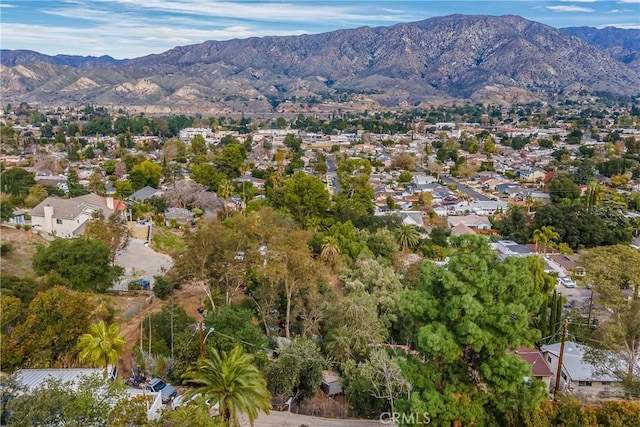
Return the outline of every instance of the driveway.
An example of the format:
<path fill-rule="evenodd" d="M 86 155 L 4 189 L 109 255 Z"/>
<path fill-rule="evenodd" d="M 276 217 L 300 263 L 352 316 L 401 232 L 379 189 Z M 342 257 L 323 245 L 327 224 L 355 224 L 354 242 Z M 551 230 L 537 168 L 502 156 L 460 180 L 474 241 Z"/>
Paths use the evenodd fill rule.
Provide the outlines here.
<path fill-rule="evenodd" d="M 378 427 L 386 425 L 390 425 L 377 420 L 357 420 L 335 419 L 317 417 L 311 416 L 301 415 L 284 411 L 276 411 L 272 410 L 268 416 L 261 411 L 258 417 L 254 424 L 254 427 L 272 427 L 276 426 L 285 427 L 298 427 L 304 425 L 310 427 Z M 242 427 L 250 425 L 246 419 L 241 422 Z"/>
<path fill-rule="evenodd" d="M 154 275 L 162 275 L 173 266 L 173 260 L 169 255 L 158 253 L 153 250 L 147 245 L 145 240 L 139 239 L 131 239 L 126 249 L 116 255 L 115 264 L 124 269 L 124 275 L 114 289 L 123 290 L 127 290 L 127 283 L 131 280 L 144 277 L 150 280 L 152 287 Z"/>

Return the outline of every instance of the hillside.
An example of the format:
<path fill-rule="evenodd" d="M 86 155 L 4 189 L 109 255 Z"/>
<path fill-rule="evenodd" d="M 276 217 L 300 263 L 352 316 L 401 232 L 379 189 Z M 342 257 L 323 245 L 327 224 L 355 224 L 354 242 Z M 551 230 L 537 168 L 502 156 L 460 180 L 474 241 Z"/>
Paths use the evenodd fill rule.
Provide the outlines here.
<path fill-rule="evenodd" d="M 570 27 L 568 28 L 562 28 L 561 31 L 567 34 L 578 37 L 597 47 L 602 49 L 617 60 L 627 65 L 637 71 L 640 71 L 640 30 L 636 29 L 623 29 L 611 27 L 600 29 L 589 27 Z"/>
<path fill-rule="evenodd" d="M 240 111 L 262 112 L 317 108 L 338 103 L 345 109 L 416 106 L 426 103 L 466 101 L 500 103 L 532 101 L 579 93 L 604 93 L 616 95 L 636 95 L 640 86 L 640 74 L 632 61 L 621 62 L 599 47 L 557 29 L 515 16 L 478 16 L 452 15 L 412 23 L 373 28 L 365 27 L 313 35 L 210 41 L 196 45 L 177 47 L 166 52 L 120 62 L 105 57 L 62 62 L 30 54 L 31 62 L 14 54 L 2 64 L 2 88 L 5 101 L 71 105 L 91 103 L 152 113 L 191 112 L 210 113 Z"/>

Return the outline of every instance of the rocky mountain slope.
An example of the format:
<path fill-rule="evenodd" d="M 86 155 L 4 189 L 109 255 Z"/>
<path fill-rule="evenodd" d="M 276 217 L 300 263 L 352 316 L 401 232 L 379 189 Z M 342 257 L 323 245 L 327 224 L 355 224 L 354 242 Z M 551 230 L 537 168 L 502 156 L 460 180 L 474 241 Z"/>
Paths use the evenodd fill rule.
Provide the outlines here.
<path fill-rule="evenodd" d="M 2 89 L 5 102 L 20 101 L 59 104 L 93 103 L 155 113 L 182 112 L 214 113 L 240 111 L 289 111 L 329 108 L 356 109 L 420 105 L 425 103 L 467 101 L 500 103 L 521 102 L 580 93 L 607 93 L 621 95 L 637 95 L 640 87 L 640 73 L 593 44 L 554 28 L 515 16 L 478 16 L 452 15 L 412 23 L 373 28 L 365 27 L 313 35 L 253 38 L 241 40 L 211 41 L 191 46 L 177 47 L 164 53 L 118 62 L 103 57 L 79 62 L 40 61 L 34 54 L 34 61 L 19 60 L 15 54 L 11 62 L 2 59 Z"/>
<path fill-rule="evenodd" d="M 566 34 L 578 37 L 602 49 L 614 58 L 619 61 L 640 72 L 640 30 L 636 29 L 623 29 L 611 27 L 600 29 L 589 27 L 569 27 L 560 29 Z"/>

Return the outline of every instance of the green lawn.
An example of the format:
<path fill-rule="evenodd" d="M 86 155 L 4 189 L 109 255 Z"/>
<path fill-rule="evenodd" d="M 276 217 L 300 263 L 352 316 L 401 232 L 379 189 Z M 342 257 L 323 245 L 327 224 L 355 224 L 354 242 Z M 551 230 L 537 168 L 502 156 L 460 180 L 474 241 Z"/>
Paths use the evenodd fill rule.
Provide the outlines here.
<path fill-rule="evenodd" d="M 185 246 L 181 231 L 175 231 L 165 227 L 155 227 L 153 231 L 152 244 L 153 242 L 153 249 L 158 252 L 173 255 L 184 252 Z"/>

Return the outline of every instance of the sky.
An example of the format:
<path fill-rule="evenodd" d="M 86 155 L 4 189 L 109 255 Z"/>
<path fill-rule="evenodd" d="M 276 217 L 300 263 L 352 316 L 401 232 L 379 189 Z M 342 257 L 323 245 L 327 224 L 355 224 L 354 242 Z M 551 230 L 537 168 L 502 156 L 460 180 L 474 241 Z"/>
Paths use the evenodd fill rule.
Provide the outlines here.
<path fill-rule="evenodd" d="M 640 0 L 566 0 L 544 1 L 506 0 L 456 0 L 440 1 L 424 0 L 370 1 L 349 0 L 318 1 L 284 0 L 232 0 L 224 1 L 200 0 L 0 0 L 0 48 L 5 49 L 25 49 L 51 55 L 60 54 L 101 56 L 108 55 L 119 59 L 136 57 L 163 52 L 174 47 L 201 43 L 208 40 L 221 40 L 278 35 L 313 34 L 347 28 L 384 26 L 453 14 L 498 15 L 517 15 L 558 28 L 571 26 L 614 27 L 640 29 Z"/>

